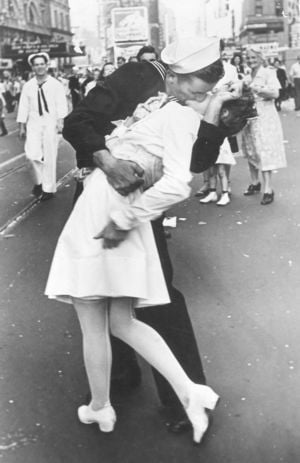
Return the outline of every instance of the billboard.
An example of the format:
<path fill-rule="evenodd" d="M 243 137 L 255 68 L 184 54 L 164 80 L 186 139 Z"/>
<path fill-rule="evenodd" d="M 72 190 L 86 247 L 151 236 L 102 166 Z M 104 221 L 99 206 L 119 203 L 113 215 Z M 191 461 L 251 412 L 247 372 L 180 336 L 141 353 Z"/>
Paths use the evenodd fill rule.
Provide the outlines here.
<path fill-rule="evenodd" d="M 112 30 L 113 40 L 115 43 L 130 42 L 139 42 L 148 40 L 149 34 L 148 11 L 146 7 L 130 7 L 128 8 L 115 8 L 111 11 L 112 19 Z"/>

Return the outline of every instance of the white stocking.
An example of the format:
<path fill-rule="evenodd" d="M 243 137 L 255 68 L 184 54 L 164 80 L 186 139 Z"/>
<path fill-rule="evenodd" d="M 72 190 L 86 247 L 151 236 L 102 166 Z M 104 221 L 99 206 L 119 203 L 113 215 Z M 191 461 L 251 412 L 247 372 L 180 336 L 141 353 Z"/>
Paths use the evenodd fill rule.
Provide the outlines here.
<path fill-rule="evenodd" d="M 178 396 L 182 404 L 186 405 L 188 397 L 188 389 L 192 383 L 163 339 L 152 327 L 135 319 L 133 315 L 132 302 L 131 298 L 115 298 L 110 300 L 110 329 L 112 334 L 128 344 L 132 347 L 166 378 L 169 382 Z"/>
<path fill-rule="evenodd" d="M 108 320 L 108 314 L 107 299 L 96 301 L 85 301 L 74 298 L 73 303 L 76 310 L 79 320 L 82 332 L 83 340 L 83 352 L 84 360 L 92 397 L 91 405 L 94 410 L 102 409 L 110 400 L 110 380 L 112 359 Z"/>

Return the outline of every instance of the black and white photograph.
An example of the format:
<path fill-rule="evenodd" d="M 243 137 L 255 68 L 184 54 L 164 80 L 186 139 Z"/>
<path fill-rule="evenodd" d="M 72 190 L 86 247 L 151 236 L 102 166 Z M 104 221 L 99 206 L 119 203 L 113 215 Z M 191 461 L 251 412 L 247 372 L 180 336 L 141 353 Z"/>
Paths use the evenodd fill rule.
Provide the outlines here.
<path fill-rule="evenodd" d="M 300 459 L 300 174 L 300 0 L 0 0 L 0 463 L 299 463 Z"/>

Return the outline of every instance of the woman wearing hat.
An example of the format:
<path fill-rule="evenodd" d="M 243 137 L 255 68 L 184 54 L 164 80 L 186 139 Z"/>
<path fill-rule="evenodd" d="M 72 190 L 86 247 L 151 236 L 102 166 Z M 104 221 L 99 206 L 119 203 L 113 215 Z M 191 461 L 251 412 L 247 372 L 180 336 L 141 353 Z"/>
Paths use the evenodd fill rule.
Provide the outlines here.
<path fill-rule="evenodd" d="M 67 102 L 63 85 L 56 79 L 48 75 L 47 71 L 49 62 L 49 57 L 47 53 L 37 53 L 29 56 L 28 62 L 31 66 L 34 73 L 34 77 L 24 84 L 21 94 L 18 110 L 17 121 L 20 125 L 20 138 L 26 138 L 25 147 L 25 152 L 33 167 L 34 179 L 35 184 L 33 188 L 32 193 L 43 200 L 51 199 L 56 191 L 56 163 L 58 147 L 58 140 L 57 133 L 62 130 L 63 119 L 67 113 Z"/>
<path fill-rule="evenodd" d="M 281 86 L 274 71 L 263 66 L 263 58 L 261 53 L 253 49 L 247 50 L 247 63 L 251 70 L 251 74 L 244 79 L 245 83 L 249 85 L 255 95 L 258 117 L 250 120 L 244 129 L 241 134 L 241 148 L 248 161 L 250 171 L 251 183 L 243 194 L 246 196 L 251 196 L 261 191 L 261 184 L 259 180 L 259 172 L 262 171 L 263 187 L 263 197 L 261 201 L 261 205 L 268 205 L 274 201 L 274 191 L 272 187 L 272 171 L 279 168 L 286 167 L 286 161 L 282 129 L 281 123 L 275 107 L 274 101 L 279 95 L 279 90 Z"/>
<path fill-rule="evenodd" d="M 200 39 L 196 42 L 184 40 L 171 45 L 163 51 L 162 58 L 169 66 L 164 93 L 137 110 L 133 118 L 111 135 L 107 142 L 112 153 L 118 158 L 125 158 L 138 163 L 145 173 L 143 189 L 126 197 L 119 195 L 110 185 L 99 168 L 85 179 L 85 187 L 59 239 L 52 264 L 46 289 L 47 296 L 73 304 L 78 316 L 83 336 L 84 359 L 92 397 L 90 404 L 79 407 L 78 414 L 79 420 L 84 423 L 96 422 L 104 433 L 114 430 L 116 415 L 110 401 L 110 382 L 111 360 L 110 333 L 128 343 L 169 381 L 183 406 L 193 427 L 195 443 L 200 441 L 208 426 L 207 409 L 214 409 L 219 397 L 210 387 L 194 383 L 185 373 L 167 345 L 156 331 L 133 317 L 133 309 L 148 306 L 169 303 L 169 297 L 150 224 L 150 220 L 159 216 L 172 205 L 188 197 L 189 193 L 191 151 L 199 128 L 199 116 L 184 104 L 189 100 L 202 101 L 224 73 L 220 59 L 219 40 Z"/>

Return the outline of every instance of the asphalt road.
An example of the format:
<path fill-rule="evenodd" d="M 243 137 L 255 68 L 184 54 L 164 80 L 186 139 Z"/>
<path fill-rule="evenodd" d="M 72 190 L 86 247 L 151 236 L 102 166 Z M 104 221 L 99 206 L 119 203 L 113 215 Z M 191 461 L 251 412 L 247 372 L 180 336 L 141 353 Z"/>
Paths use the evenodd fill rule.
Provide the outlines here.
<path fill-rule="evenodd" d="M 87 384 L 82 361 L 80 333 L 72 308 L 46 299 L 43 293 L 51 258 L 57 237 L 71 209 L 74 184 L 71 180 L 65 183 L 51 202 L 35 204 L 22 220 L 2 234 L 0 242 L 1 302 L 0 318 L 1 384 L 0 461 L 7 463 L 163 463 L 257 463 L 300 463 L 300 416 L 298 408 L 300 396 L 299 356 L 300 338 L 300 258 L 300 196 L 299 171 L 300 121 L 293 112 L 283 110 L 281 115 L 285 134 L 288 168 L 274 173 L 275 203 L 264 207 L 259 204 L 260 196 L 244 197 L 242 193 L 249 182 L 246 162 L 240 157 L 232 173 L 232 202 L 224 208 L 213 205 L 201 205 L 194 196 L 170 211 L 169 216 L 177 216 L 177 227 L 171 230 L 172 235 L 169 244 L 175 270 L 175 283 L 185 294 L 205 367 L 208 381 L 222 397 L 214 416 L 213 426 L 203 446 L 193 447 L 190 435 L 173 436 L 165 430 L 158 412 L 159 405 L 149 368 L 142 360 L 143 380 L 141 387 L 131 394 L 113 399 L 119 419 L 114 434 L 102 435 L 94 425 L 86 426 L 77 422 L 76 409 L 85 399 Z M 26 169 L 18 179 L 12 174 L 10 181 L 0 181 L 0 187 L 7 197 L 24 194 L 30 202 L 28 173 Z M 62 176 L 67 172 L 73 156 L 66 145 L 62 145 L 60 157 L 63 161 Z M 0 215 L 2 224 L 17 213 L 7 202 L 5 215 Z M 194 190 L 201 181 L 199 176 L 194 179 Z"/>

